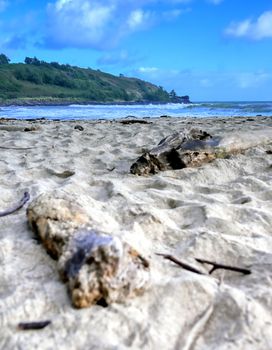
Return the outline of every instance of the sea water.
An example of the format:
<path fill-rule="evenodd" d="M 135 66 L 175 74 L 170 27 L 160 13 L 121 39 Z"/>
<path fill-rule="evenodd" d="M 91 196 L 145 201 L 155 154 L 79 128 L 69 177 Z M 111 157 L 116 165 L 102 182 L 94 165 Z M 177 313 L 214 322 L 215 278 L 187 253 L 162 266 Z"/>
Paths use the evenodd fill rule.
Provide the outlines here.
<path fill-rule="evenodd" d="M 272 116 L 272 102 L 201 102 L 190 104 L 175 104 L 121 105 L 80 105 L 58 106 L 14 106 L 0 107 L 0 118 L 34 119 L 39 118 L 67 120 L 77 120 L 82 119 L 87 120 L 106 119 L 106 120 L 130 117 L 145 118 L 150 117 L 150 118 L 163 116 L 182 117 L 218 117 L 249 116 Z"/>

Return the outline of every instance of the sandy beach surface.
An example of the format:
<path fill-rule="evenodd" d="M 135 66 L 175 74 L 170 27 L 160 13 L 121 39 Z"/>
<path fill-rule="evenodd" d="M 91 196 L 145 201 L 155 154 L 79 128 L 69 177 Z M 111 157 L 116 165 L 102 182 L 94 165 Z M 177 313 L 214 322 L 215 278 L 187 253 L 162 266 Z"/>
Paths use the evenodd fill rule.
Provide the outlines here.
<path fill-rule="evenodd" d="M 272 349 L 272 140 L 246 150 L 241 153 L 194 168 L 166 171 L 150 176 L 136 176 L 129 173 L 130 166 L 143 152 L 157 145 L 162 138 L 174 132 L 193 127 L 201 128 L 213 135 L 248 133 L 249 141 L 252 131 L 266 132 L 272 128 L 272 117 L 202 118 L 168 118 L 145 119 L 151 123 L 124 125 L 117 121 L 32 121 L 0 120 L 0 171 L 0 211 L 14 206 L 28 190 L 31 199 L 24 207 L 12 214 L 0 218 L 0 350 L 58 349 L 89 350 L 138 349 L 227 350 Z M 151 268 L 151 286 L 143 295 L 129 300 L 122 304 L 115 303 L 105 307 L 96 305 L 86 309 L 76 309 L 72 306 L 65 284 L 60 280 L 56 263 L 38 242 L 27 222 L 26 211 L 28 204 L 40 194 L 60 191 L 74 195 L 86 210 L 95 229 L 120 236 L 149 260 Z M 250 269 L 250 275 L 220 269 L 208 276 L 210 266 L 197 263 L 195 257 Z M 208 274 L 199 275 L 183 269 L 155 253 L 169 253 Z M 22 331 L 17 328 L 19 322 L 50 320 L 51 324 L 43 330 Z M 76 124 L 82 126 L 84 130 L 75 129 Z"/>

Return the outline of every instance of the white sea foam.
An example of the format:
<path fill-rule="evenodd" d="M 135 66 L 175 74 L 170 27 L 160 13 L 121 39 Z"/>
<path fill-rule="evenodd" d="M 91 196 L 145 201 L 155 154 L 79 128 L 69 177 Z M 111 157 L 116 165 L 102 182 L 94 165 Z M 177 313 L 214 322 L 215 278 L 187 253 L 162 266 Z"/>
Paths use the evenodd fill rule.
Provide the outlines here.
<path fill-rule="evenodd" d="M 0 117 L 15 118 L 22 119 L 33 118 L 62 119 L 60 120 L 83 119 L 89 120 L 100 119 L 113 119 L 124 118 L 128 116 L 132 116 L 140 118 L 150 117 L 150 118 L 163 116 L 184 117 L 190 116 L 197 117 L 222 116 L 255 116 L 258 114 L 265 116 L 272 116 L 272 102 L 203 102 L 203 103 L 185 104 L 172 104 L 124 105 L 83 105 L 55 106 L 49 106 L 21 107 L 16 106 L 2 107 L 0 110 Z"/>

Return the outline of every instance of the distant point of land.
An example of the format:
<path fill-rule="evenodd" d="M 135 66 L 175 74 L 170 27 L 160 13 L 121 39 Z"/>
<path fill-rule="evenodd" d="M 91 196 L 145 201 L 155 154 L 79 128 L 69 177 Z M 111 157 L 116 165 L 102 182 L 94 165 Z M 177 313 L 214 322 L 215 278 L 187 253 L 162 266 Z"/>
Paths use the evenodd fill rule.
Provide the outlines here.
<path fill-rule="evenodd" d="M 6 55 L 0 53 L 0 105 L 55 105 L 78 104 L 108 104 L 115 103 L 119 104 L 154 103 L 190 103 L 189 96 L 177 96 L 174 90 L 168 93 L 164 88 L 142 80 L 137 78 L 126 77 L 122 74 L 117 76 L 89 68 L 83 68 L 55 62 L 48 63 L 44 61 L 34 58 L 26 57 L 24 63 L 18 63 L 12 64 Z"/>

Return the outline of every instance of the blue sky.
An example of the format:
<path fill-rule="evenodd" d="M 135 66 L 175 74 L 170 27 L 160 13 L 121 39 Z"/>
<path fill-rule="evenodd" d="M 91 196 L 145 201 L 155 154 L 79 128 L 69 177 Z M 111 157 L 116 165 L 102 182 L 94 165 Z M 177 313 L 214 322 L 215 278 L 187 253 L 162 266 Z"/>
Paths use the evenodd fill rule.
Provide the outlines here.
<path fill-rule="evenodd" d="M 35 57 L 48 61 L 53 61 L 97 69 L 116 74 L 122 73 L 128 76 L 135 76 L 162 86 L 169 91 L 174 88 L 178 94 L 189 94 L 194 101 L 231 100 L 272 100 L 271 92 L 272 76 L 272 0 L 52 0 L 0 0 L 0 52 L 5 53 L 13 62 L 22 62 L 26 56 Z"/>

